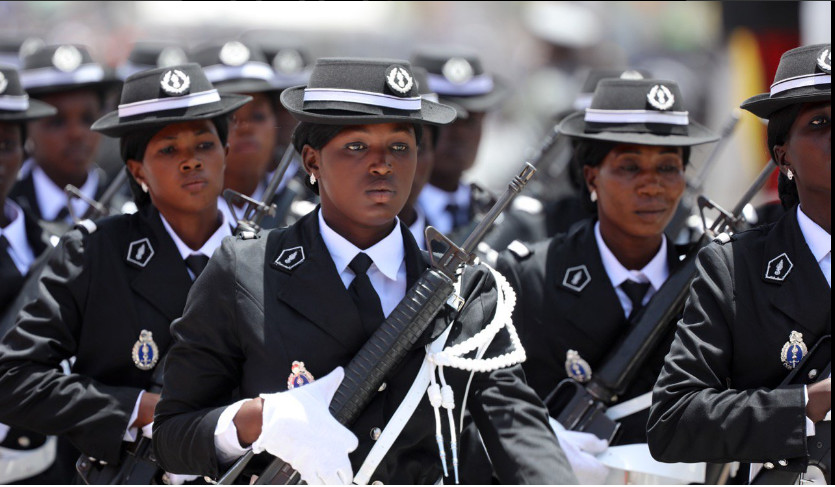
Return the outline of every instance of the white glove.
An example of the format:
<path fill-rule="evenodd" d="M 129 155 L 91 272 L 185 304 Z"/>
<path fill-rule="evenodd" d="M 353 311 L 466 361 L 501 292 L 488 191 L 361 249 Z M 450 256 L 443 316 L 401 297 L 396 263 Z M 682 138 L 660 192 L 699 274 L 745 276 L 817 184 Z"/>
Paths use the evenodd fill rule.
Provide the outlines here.
<path fill-rule="evenodd" d="M 560 423 L 553 418 L 549 417 L 549 421 L 569 462 L 577 477 L 580 484 L 604 484 L 610 470 L 594 456 L 603 452 L 608 448 L 608 441 L 599 438 L 593 434 L 589 433 L 566 430 Z"/>
<path fill-rule="evenodd" d="M 334 371 L 312 383 L 283 392 L 259 395 L 264 399 L 262 414 L 262 433 L 252 446 L 253 453 L 268 452 L 289 463 L 308 484 L 350 484 L 354 477 L 348 454 L 358 447 L 358 439 L 354 434 L 338 422 L 330 413 L 328 407 L 344 376 L 343 368 L 338 366 Z"/>
<path fill-rule="evenodd" d="M 176 474 L 166 472 L 167 480 L 167 485 L 182 485 L 186 482 L 194 481 L 199 477 L 198 475 Z"/>

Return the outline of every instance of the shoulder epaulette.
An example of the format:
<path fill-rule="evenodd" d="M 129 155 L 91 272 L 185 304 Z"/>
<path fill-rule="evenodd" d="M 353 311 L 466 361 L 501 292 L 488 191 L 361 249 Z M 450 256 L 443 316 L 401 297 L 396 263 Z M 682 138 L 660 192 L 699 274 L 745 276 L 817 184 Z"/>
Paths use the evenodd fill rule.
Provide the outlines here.
<path fill-rule="evenodd" d="M 519 195 L 514 198 L 512 205 L 514 209 L 527 213 L 535 215 L 540 214 L 544 211 L 544 206 L 541 201 L 529 196 Z"/>
<path fill-rule="evenodd" d="M 533 255 L 533 250 L 523 243 L 518 240 L 515 240 L 508 245 L 507 250 L 517 257 L 517 259 L 522 260 L 526 259 L 532 255 Z"/>
<path fill-rule="evenodd" d="M 85 219 L 80 221 L 76 223 L 74 227 L 78 229 L 83 233 L 87 235 L 90 235 L 96 232 L 98 227 L 93 221 L 89 219 Z"/>

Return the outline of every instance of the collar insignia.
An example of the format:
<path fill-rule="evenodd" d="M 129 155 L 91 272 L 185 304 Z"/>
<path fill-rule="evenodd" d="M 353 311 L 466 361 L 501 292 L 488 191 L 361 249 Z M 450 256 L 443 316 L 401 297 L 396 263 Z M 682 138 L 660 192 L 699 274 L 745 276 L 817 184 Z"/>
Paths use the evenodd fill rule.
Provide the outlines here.
<path fill-rule="evenodd" d="M 287 382 L 287 388 L 288 390 L 311 383 L 315 380 L 313 376 L 305 367 L 304 362 L 297 361 L 293 361 L 291 367 L 291 373 L 288 377 Z"/>
<path fill-rule="evenodd" d="M 148 238 L 144 238 L 130 243 L 127 257 L 127 261 L 139 267 L 144 268 L 151 259 L 154 254 L 154 250 Z"/>
<path fill-rule="evenodd" d="M 576 292 L 580 292 L 590 283 L 591 279 L 590 273 L 585 265 L 572 267 L 567 269 L 563 280 L 562 285 L 567 288 Z"/>
<path fill-rule="evenodd" d="M 655 108 L 662 111 L 667 110 L 673 106 L 675 100 L 674 96 L 666 86 L 658 84 L 652 87 L 647 95 L 648 102 Z"/>
<path fill-rule="evenodd" d="M 806 355 L 808 350 L 806 345 L 803 341 L 803 336 L 801 332 L 791 331 L 789 341 L 786 342 L 782 348 L 781 353 L 781 361 L 786 368 L 790 370 L 794 369 Z"/>
<path fill-rule="evenodd" d="M 53 65 L 59 70 L 65 72 L 70 72 L 76 70 L 80 65 L 82 61 L 82 55 L 76 47 L 71 45 L 65 45 L 57 48 L 53 55 L 52 60 Z"/>
<path fill-rule="evenodd" d="M 140 333 L 139 338 L 135 343 L 132 349 L 132 359 L 137 368 L 145 371 L 153 369 L 159 359 L 159 350 L 157 344 L 153 341 L 152 332 L 143 329 Z"/>
<path fill-rule="evenodd" d="M 179 69 L 173 69 L 165 72 L 161 77 L 160 84 L 165 93 L 172 96 L 178 96 L 186 94 L 190 86 L 190 80 L 189 76 Z"/>
<path fill-rule="evenodd" d="M 573 350 L 568 350 L 566 355 L 565 368 L 566 374 L 577 382 L 584 383 L 588 382 L 592 376 L 592 371 L 590 365 L 581 357 L 577 351 Z"/>
<path fill-rule="evenodd" d="M 387 85 L 396 93 L 403 95 L 408 94 L 413 86 L 414 82 L 412 77 L 406 69 L 397 65 L 393 65 L 387 69 L 386 79 Z"/>
<path fill-rule="evenodd" d="M 287 271 L 291 271 L 299 265 L 305 260 L 305 256 L 303 248 L 300 246 L 299 246 L 283 250 L 278 257 L 274 262 L 277 266 Z"/>
<path fill-rule="evenodd" d="M 793 264 L 785 252 L 769 261 L 764 278 L 777 282 L 783 282 L 787 277 L 793 268 Z"/>

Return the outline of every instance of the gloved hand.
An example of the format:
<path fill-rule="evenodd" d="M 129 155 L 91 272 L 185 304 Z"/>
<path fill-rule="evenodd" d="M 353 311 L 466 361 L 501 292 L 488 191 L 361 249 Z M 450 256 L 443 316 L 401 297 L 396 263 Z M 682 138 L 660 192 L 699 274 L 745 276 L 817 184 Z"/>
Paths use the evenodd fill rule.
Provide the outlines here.
<path fill-rule="evenodd" d="M 549 421 L 569 462 L 577 477 L 580 484 L 603 484 L 608 476 L 609 468 L 600 462 L 595 455 L 604 452 L 608 447 L 608 441 L 589 433 L 566 430 L 560 423 L 553 418 L 549 417 Z"/>
<path fill-rule="evenodd" d="M 252 446 L 253 452 L 258 453 L 266 451 L 289 463 L 308 484 L 350 484 L 354 477 L 348 454 L 358 447 L 358 439 L 354 434 L 338 422 L 330 413 L 328 407 L 344 376 L 344 370 L 339 366 L 334 371 L 312 383 L 283 392 L 260 395 L 264 400 L 262 412 L 262 433 Z"/>

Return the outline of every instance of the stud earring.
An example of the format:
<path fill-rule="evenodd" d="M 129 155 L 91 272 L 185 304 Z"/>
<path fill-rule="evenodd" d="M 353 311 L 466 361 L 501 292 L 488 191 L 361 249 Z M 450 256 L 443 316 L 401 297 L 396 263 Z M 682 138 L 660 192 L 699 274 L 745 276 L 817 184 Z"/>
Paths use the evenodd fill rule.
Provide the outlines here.
<path fill-rule="evenodd" d="M 793 180 L 794 178 L 793 171 L 792 173 L 791 169 L 788 169 L 787 172 L 786 177 L 787 175 L 788 180 Z"/>
<path fill-rule="evenodd" d="M 141 188 L 144 193 L 148 193 L 149 189 L 148 185 L 144 182 L 141 182 L 140 184 Z"/>
<path fill-rule="evenodd" d="M 598 198 L 596 190 L 592 190 L 590 197 L 591 202 L 595 202 L 599 199 Z"/>
<path fill-rule="evenodd" d="M 315 185 L 317 181 L 315 175 L 311 173 L 309 177 L 309 180 L 311 185 Z"/>

